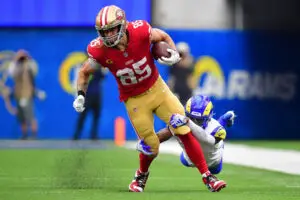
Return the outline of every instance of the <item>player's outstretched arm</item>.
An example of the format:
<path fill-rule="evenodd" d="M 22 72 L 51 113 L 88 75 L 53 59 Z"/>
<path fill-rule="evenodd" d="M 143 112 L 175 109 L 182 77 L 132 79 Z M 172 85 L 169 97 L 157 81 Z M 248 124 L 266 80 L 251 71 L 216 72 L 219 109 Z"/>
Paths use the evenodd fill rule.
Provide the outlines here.
<path fill-rule="evenodd" d="M 77 92 L 83 91 L 85 95 L 88 85 L 88 81 L 91 74 L 95 72 L 95 68 L 92 67 L 88 61 L 85 61 L 78 73 L 77 86 Z"/>
<path fill-rule="evenodd" d="M 78 73 L 77 86 L 77 93 L 78 95 L 76 99 L 74 100 L 73 105 L 74 109 L 78 112 L 83 112 L 85 108 L 84 106 L 85 102 L 85 96 L 87 89 L 88 85 L 88 81 L 91 74 L 95 72 L 95 68 L 91 66 L 91 65 L 87 60 L 82 66 Z"/>
<path fill-rule="evenodd" d="M 160 130 L 159 130 L 157 134 L 157 135 L 159 139 L 160 143 L 164 142 L 168 140 L 173 136 L 169 129 L 168 128 L 164 128 Z"/>
<path fill-rule="evenodd" d="M 189 120 L 187 125 L 191 128 L 193 134 L 197 139 L 197 140 L 210 145 L 213 145 L 217 143 L 216 139 L 211 135 L 207 134 L 206 134 L 205 130 L 201 127 L 197 125 L 191 120 Z"/>

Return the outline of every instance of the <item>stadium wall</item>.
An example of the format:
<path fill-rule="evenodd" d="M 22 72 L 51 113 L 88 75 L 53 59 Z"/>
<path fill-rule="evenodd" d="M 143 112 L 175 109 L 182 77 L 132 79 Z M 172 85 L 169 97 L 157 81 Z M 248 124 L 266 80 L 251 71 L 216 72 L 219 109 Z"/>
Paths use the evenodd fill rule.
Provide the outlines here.
<path fill-rule="evenodd" d="M 299 75 L 300 41 L 298 34 L 269 32 L 214 31 L 167 30 L 176 41 L 187 41 L 191 46 L 191 50 L 197 61 L 195 74 L 199 81 L 199 86 L 195 92 L 214 96 L 213 100 L 217 117 L 230 109 L 234 109 L 238 116 L 236 123 L 228 132 L 228 138 L 233 139 L 300 139 L 300 134 L 296 131 L 300 122 L 298 115 L 300 109 L 299 100 Z M 75 66 L 82 61 L 83 53 L 89 41 L 97 36 L 94 29 L 87 28 L 73 29 L 69 28 L 61 29 L 46 29 L 1 29 L 0 34 L 1 41 L 0 46 L 0 79 L 5 72 L 11 51 L 15 51 L 20 48 L 27 49 L 39 64 L 37 79 L 37 86 L 47 92 L 47 99 L 43 102 L 36 101 L 36 113 L 39 125 L 39 139 L 69 139 L 73 134 L 75 126 L 77 115 L 72 106 L 73 99 L 72 88 Z M 127 139 L 136 139 L 136 136 L 128 120 L 124 106 L 119 102 L 117 88 L 114 78 L 109 73 L 103 84 L 103 108 L 99 127 L 100 133 L 100 138 L 107 139 L 113 138 L 114 119 L 118 116 L 124 117 L 126 121 Z M 0 138 L 18 138 L 20 134 L 16 119 L 7 113 L 1 98 L 0 109 Z M 167 79 L 168 67 L 158 66 L 164 79 Z M 88 137 L 90 119 L 88 119 L 84 132 L 84 138 Z M 155 125 L 156 130 L 164 126 L 160 120 L 156 120 Z M 11 86 L 11 79 L 6 83 Z"/>

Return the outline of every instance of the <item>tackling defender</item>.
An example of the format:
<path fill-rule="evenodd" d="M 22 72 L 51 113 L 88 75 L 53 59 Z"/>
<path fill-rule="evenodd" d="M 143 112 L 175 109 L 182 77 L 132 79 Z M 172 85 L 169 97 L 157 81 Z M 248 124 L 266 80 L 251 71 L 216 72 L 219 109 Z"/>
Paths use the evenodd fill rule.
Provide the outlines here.
<path fill-rule="evenodd" d="M 233 125 L 234 121 L 235 115 L 233 111 L 228 111 L 217 120 L 212 118 L 213 112 L 213 105 L 209 97 L 201 95 L 197 95 L 190 98 L 187 102 L 185 108 L 186 116 L 178 114 L 173 115 L 170 122 L 171 126 L 175 127 L 179 127 L 183 125 L 188 125 L 191 129 L 193 134 L 201 144 L 210 172 L 214 174 L 218 174 L 222 169 L 222 162 L 224 147 L 224 143 L 223 141 L 226 137 L 226 131 L 224 127 L 229 127 Z M 173 136 L 172 132 L 169 128 L 164 128 L 157 133 L 161 143 L 169 139 Z M 189 158 L 184 149 L 180 141 L 179 142 L 183 148 L 183 151 L 180 156 L 180 160 L 182 164 L 188 167 L 194 167 L 193 162 Z M 137 145 L 137 150 L 145 154 L 152 154 L 148 151 L 149 147 L 147 147 L 141 139 Z"/>
<path fill-rule="evenodd" d="M 154 130 L 154 113 L 167 124 L 168 124 L 172 115 L 176 113 L 184 115 L 184 109 L 180 102 L 170 90 L 159 74 L 150 50 L 152 44 L 160 41 L 164 41 L 169 44 L 172 49 L 167 49 L 171 57 L 161 57 L 158 61 L 162 64 L 171 66 L 178 62 L 180 58 L 174 43 L 170 36 L 162 30 L 153 28 L 145 21 L 139 20 L 132 22 L 127 22 L 124 11 L 116 6 L 113 5 L 104 7 L 100 10 L 96 18 L 96 27 L 99 37 L 90 42 L 87 49 L 89 57 L 78 72 L 77 87 L 78 97 L 73 101 L 73 106 L 78 113 L 84 110 L 85 95 L 88 83 L 89 75 L 93 73 L 96 69 L 102 66 L 108 68 L 117 81 L 120 95 L 120 100 L 124 102 L 130 120 L 139 138 L 143 140 L 151 149 L 152 155 L 148 156 L 140 153 L 140 167 L 136 172 L 134 178 L 129 186 L 129 190 L 133 192 L 143 192 L 149 175 L 149 168 L 154 158 L 157 156 L 160 142 Z M 218 191 L 227 186 L 225 182 L 216 178 L 209 172 L 202 149 L 200 145 L 192 134 L 188 126 L 184 125 L 176 128 L 171 128 L 173 133 L 177 136 L 185 148 L 188 156 L 193 162 L 201 174 L 203 181 L 211 191 Z"/>

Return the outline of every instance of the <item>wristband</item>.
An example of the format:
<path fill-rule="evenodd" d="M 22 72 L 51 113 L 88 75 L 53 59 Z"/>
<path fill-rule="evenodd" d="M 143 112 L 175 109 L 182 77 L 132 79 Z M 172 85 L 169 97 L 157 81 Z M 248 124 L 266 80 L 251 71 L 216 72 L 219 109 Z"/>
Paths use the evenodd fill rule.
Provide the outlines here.
<path fill-rule="evenodd" d="M 77 94 L 79 95 L 77 96 L 82 95 L 84 98 L 85 96 L 85 92 L 81 90 L 79 90 Z"/>

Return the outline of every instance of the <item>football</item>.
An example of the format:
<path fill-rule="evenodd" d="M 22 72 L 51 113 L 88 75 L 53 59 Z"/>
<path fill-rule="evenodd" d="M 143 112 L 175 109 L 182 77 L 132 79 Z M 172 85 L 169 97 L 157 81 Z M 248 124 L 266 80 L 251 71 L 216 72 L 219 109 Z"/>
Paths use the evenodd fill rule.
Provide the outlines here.
<path fill-rule="evenodd" d="M 152 46 L 152 49 L 151 50 L 153 58 L 156 60 L 159 58 L 164 57 L 169 57 L 172 55 L 166 50 L 169 48 L 171 48 L 170 45 L 163 41 L 159 41 L 161 42 L 154 43 Z"/>

